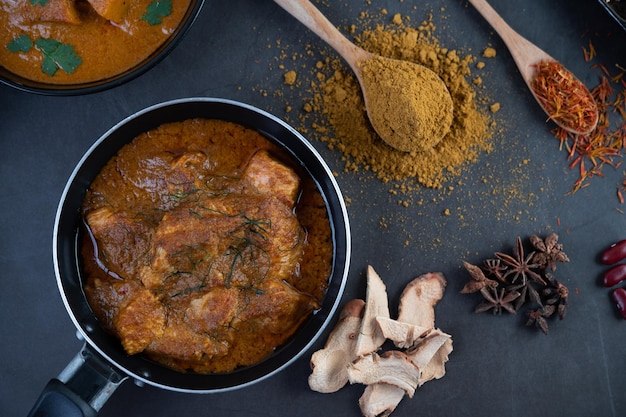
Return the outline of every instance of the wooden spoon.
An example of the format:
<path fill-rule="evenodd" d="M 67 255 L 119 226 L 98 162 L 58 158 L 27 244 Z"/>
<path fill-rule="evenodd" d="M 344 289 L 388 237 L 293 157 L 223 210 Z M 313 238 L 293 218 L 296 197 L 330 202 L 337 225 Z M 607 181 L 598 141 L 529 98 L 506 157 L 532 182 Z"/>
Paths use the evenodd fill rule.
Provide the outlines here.
<path fill-rule="evenodd" d="M 554 58 L 538 47 L 523 37 L 509 26 L 493 8 L 488 4 L 486 0 L 468 0 L 493 28 L 499 35 L 506 45 L 518 68 L 524 80 L 535 98 L 542 108 L 555 123 L 562 128 L 574 134 L 588 134 L 596 128 L 598 120 L 598 112 L 596 103 L 591 94 L 583 83 L 561 65 L 563 71 L 567 71 L 588 97 L 593 106 L 590 111 L 595 114 L 594 120 L 586 130 L 576 130 L 565 124 L 559 119 L 552 116 L 550 111 L 539 98 L 532 87 L 532 83 L 536 73 L 536 66 L 542 62 L 552 62 L 559 63 Z"/>
<path fill-rule="evenodd" d="M 381 57 L 354 45 L 317 9 L 308 0 L 273 0 L 280 6 L 331 46 L 348 64 L 356 76 L 362 90 L 367 114 L 374 129 L 385 142 L 396 149 L 407 152 L 420 152 L 431 148 L 439 142 L 451 128 L 453 108 L 452 99 L 445 84 L 433 71 L 420 65 L 409 62 Z"/>

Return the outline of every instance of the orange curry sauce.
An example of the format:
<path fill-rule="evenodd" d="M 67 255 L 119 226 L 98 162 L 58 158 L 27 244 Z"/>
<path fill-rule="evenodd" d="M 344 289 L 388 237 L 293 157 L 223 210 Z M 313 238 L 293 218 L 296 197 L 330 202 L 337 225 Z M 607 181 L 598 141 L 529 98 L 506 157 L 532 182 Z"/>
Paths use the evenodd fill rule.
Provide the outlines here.
<path fill-rule="evenodd" d="M 279 148 L 255 131 L 236 124 L 215 120 L 194 119 L 165 125 L 141 135 L 123 148 L 103 169 L 90 186 L 83 204 L 83 214 L 87 228 L 83 241 L 84 291 L 101 325 L 118 337 L 128 354 L 142 354 L 175 370 L 203 373 L 225 372 L 259 362 L 288 340 L 322 302 L 331 272 L 333 247 L 331 230 L 324 200 L 310 176 Z"/>
<path fill-rule="evenodd" d="M 31 0 L 0 0 L 0 66 L 29 80 L 62 85 L 87 83 L 113 77 L 132 68 L 156 51 L 176 30 L 190 5 L 190 0 L 171 0 L 171 14 L 163 17 L 161 23 L 152 25 L 142 19 L 153 0 L 142 0 L 122 1 L 127 5 L 124 11 L 113 21 L 101 17 L 87 0 L 48 0 L 44 6 L 31 4 Z M 52 39 L 72 46 L 82 61 L 72 74 L 59 69 L 52 77 L 42 70 L 42 52 L 33 47 L 27 52 L 11 52 L 7 47 L 13 40 L 22 35 L 26 35 L 34 42 L 37 38 Z M 108 3 L 103 0 L 91 0 L 94 5 Z M 120 0 L 111 0 L 110 3 L 120 2 Z"/>

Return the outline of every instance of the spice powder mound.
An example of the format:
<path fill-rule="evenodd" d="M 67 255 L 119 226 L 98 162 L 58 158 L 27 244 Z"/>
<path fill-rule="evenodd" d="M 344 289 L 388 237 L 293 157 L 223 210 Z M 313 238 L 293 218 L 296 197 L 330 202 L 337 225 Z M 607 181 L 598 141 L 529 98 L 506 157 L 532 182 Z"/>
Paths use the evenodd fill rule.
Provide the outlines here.
<path fill-rule="evenodd" d="M 364 49 L 385 57 L 404 60 L 422 65 L 434 71 L 445 82 L 453 101 L 453 119 L 449 131 L 437 145 L 421 152 L 404 152 L 393 149 L 379 138 L 368 121 L 362 95 L 356 78 L 339 58 L 327 58 L 325 62 L 319 64 L 318 81 L 312 83 L 312 98 L 305 106 L 305 110 L 313 114 L 321 114 L 325 120 L 317 120 L 313 126 L 330 148 L 339 150 L 346 156 L 346 170 L 371 170 L 383 182 L 407 180 L 413 178 L 425 187 L 440 188 L 445 181 L 458 174 L 462 166 L 476 161 L 480 151 L 491 151 L 492 122 L 487 114 L 478 109 L 476 93 L 466 78 L 471 74 L 470 65 L 475 59 L 471 56 L 460 57 L 456 51 L 442 47 L 432 35 L 434 28 L 433 22 L 424 22 L 419 28 L 412 28 L 397 24 L 388 27 L 379 26 L 372 30 L 367 30 L 355 39 Z M 331 73 L 322 73 L 325 68 Z"/>
<path fill-rule="evenodd" d="M 435 73 L 422 66 L 402 60 L 388 60 L 377 55 L 364 61 L 360 64 L 364 99 L 369 109 L 368 113 L 372 126 L 385 142 L 398 150 L 419 152 L 433 147 L 449 131 L 452 117 L 452 101 L 447 89 Z"/>

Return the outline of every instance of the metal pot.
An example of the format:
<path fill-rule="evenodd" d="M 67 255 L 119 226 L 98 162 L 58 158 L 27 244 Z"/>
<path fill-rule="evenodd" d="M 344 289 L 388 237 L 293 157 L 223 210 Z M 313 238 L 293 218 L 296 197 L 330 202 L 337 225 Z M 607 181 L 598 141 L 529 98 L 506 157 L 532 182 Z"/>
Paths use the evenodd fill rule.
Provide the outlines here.
<path fill-rule="evenodd" d="M 84 155 L 69 178 L 58 207 L 54 229 L 53 253 L 57 282 L 65 307 L 86 345 L 60 375 L 47 385 L 29 416 L 94 416 L 119 385 L 130 377 L 136 381 L 169 390 L 193 393 L 215 393 L 244 387 L 264 379 L 284 369 L 309 349 L 326 328 L 339 304 L 347 278 L 351 248 L 349 223 L 346 208 L 339 188 L 330 170 L 319 154 L 301 134 L 280 119 L 254 107 L 228 100 L 204 98 L 189 98 L 167 102 L 150 107 L 123 120 L 103 135 Z M 332 229 L 334 248 L 332 271 L 327 292 L 320 308 L 301 327 L 292 339 L 261 363 L 236 370 L 230 373 L 205 375 L 177 372 L 152 362 L 141 355 L 130 356 L 125 353 L 118 339 L 105 332 L 96 319 L 83 293 L 79 258 L 78 234 L 81 221 L 80 208 L 88 186 L 101 169 L 120 148 L 138 135 L 165 123 L 185 120 L 190 118 L 209 118 L 225 120 L 253 128 L 282 147 L 298 161 L 315 181 L 325 200 Z"/>

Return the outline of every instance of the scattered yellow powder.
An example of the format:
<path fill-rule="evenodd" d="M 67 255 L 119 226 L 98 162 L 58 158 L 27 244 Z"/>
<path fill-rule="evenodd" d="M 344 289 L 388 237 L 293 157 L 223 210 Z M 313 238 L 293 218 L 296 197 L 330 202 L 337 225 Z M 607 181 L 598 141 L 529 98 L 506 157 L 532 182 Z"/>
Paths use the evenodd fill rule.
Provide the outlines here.
<path fill-rule="evenodd" d="M 385 234 L 391 224 L 402 224 L 411 245 L 434 248 L 435 255 L 444 244 L 442 240 L 409 233 L 423 228 L 430 205 L 438 205 L 440 235 L 447 234 L 446 244 L 456 238 L 460 248 L 467 244 L 465 232 L 451 235 L 447 231 L 449 227 L 466 228 L 483 219 L 487 211 L 496 222 L 519 223 L 524 217 L 533 222 L 538 221 L 531 211 L 542 196 L 533 191 L 529 177 L 538 175 L 529 159 L 520 160 L 517 151 L 505 160 L 488 158 L 483 152 L 489 152 L 492 146 L 511 145 L 508 141 L 499 143 L 507 129 L 499 113 L 491 113 L 490 106 L 495 102 L 490 95 L 499 93 L 491 84 L 488 73 L 478 72 L 477 58 L 439 45 L 433 35 L 435 27 L 428 20 L 417 26 L 409 15 L 385 18 L 389 26 L 374 30 L 380 23 L 380 13 L 373 17 L 364 11 L 358 24 L 347 24 L 347 29 L 358 44 L 386 56 L 399 57 L 424 64 L 441 75 L 449 89 L 461 93 L 454 101 L 456 115 L 452 135 L 445 146 L 455 150 L 450 157 L 441 154 L 446 148 L 440 148 L 433 152 L 435 160 L 431 163 L 425 156 L 417 155 L 397 159 L 395 152 L 389 152 L 373 132 L 365 115 L 360 90 L 353 74 L 331 49 L 319 48 L 319 43 L 305 44 L 305 52 L 294 54 L 293 45 L 287 42 L 271 44 L 279 46 L 274 60 L 268 62 L 271 76 L 283 78 L 285 71 L 278 64 L 295 69 L 291 58 L 307 59 L 298 66 L 296 83 L 290 86 L 281 81 L 279 89 L 270 93 L 294 108 L 284 118 L 312 140 L 321 141 L 336 152 L 344 165 L 344 172 L 363 181 L 370 181 L 372 172 L 388 185 L 388 202 L 407 209 L 387 214 L 377 225 Z M 347 181 L 344 185 L 346 205 L 365 199 L 369 205 L 381 204 L 380 200 L 355 189 Z M 551 193 L 553 186 L 550 178 L 540 178 L 542 194 Z M 269 95 L 263 87 L 255 87 L 260 94 Z M 425 184 L 438 190 L 423 190 Z M 415 27 L 406 30 L 401 22 Z M 449 216 L 442 213 L 446 207 L 450 212 Z M 467 155 L 462 155 L 464 149 L 468 149 Z"/>
<path fill-rule="evenodd" d="M 486 58 L 492 58 L 496 57 L 496 51 L 494 48 L 490 47 L 486 47 L 483 52 L 482 56 Z"/>
<path fill-rule="evenodd" d="M 476 161 L 479 151 L 490 151 L 492 132 L 489 127 L 493 125 L 488 115 L 477 108 L 476 93 L 467 79 L 471 75 L 470 66 L 476 59 L 470 55 L 462 57 L 454 50 L 440 46 L 432 34 L 435 26 L 430 22 L 425 22 L 417 28 L 398 26 L 389 27 L 379 26 L 356 37 L 356 41 L 367 50 L 386 57 L 404 60 L 424 65 L 432 70 L 444 81 L 453 99 L 453 119 L 450 130 L 436 146 L 425 151 L 408 153 L 397 151 L 383 142 L 374 131 L 367 117 L 359 85 L 354 75 L 339 58 L 326 58 L 323 71 L 325 76 L 312 84 L 313 97 L 308 104 L 312 114 L 323 116 L 313 123 L 313 127 L 330 148 L 340 150 L 345 156 L 345 171 L 370 170 L 383 182 L 414 179 L 424 186 L 438 188 L 452 176 L 458 175 L 463 165 Z"/>
<path fill-rule="evenodd" d="M 490 107 L 490 111 L 493 113 L 495 113 L 498 112 L 500 109 L 500 104 L 499 102 L 495 102 L 497 103 L 493 103 Z"/>
<path fill-rule="evenodd" d="M 284 75 L 284 83 L 288 85 L 294 85 L 297 77 L 297 73 L 295 71 L 291 70 L 289 71 L 287 71 Z"/>

